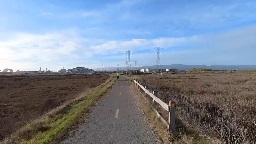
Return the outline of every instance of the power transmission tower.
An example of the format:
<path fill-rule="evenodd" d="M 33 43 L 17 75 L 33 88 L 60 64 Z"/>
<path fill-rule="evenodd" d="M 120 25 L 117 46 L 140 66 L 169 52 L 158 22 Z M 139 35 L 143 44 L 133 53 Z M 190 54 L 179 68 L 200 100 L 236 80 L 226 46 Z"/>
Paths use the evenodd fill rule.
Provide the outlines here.
<path fill-rule="evenodd" d="M 135 61 L 135 68 L 136 70 L 137 61 Z"/>
<path fill-rule="evenodd" d="M 156 59 L 157 64 L 157 68 L 159 73 L 160 73 L 160 48 L 158 47 L 156 47 L 157 57 L 157 61 Z"/>
<path fill-rule="evenodd" d="M 129 49 L 126 53 L 126 61 L 128 72 L 129 72 L 131 64 L 130 63 L 130 57 L 131 51 Z"/>

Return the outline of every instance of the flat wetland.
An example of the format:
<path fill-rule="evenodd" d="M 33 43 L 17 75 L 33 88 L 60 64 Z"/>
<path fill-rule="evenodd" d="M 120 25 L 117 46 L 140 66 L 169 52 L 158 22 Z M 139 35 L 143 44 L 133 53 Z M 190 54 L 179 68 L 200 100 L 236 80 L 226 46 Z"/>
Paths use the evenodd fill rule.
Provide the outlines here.
<path fill-rule="evenodd" d="M 226 72 L 220 73 L 214 73 L 209 72 L 205 73 L 194 73 L 172 74 L 167 74 L 159 75 L 155 74 L 145 75 L 141 75 L 138 77 L 141 84 L 145 86 L 150 90 L 155 92 L 158 97 L 167 103 L 171 100 L 175 101 L 177 104 L 177 112 L 180 118 L 191 126 L 200 130 L 201 132 L 215 136 L 227 142 L 235 141 L 240 142 L 247 142 L 251 143 L 256 141 L 256 74 L 252 73 L 242 73 L 236 72 L 230 73 Z"/>

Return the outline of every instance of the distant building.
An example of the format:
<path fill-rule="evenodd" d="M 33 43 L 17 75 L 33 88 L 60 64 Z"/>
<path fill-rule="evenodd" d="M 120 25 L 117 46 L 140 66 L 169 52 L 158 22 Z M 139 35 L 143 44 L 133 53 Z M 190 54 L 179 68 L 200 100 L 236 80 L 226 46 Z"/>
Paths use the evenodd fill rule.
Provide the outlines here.
<path fill-rule="evenodd" d="M 5 69 L 1 72 L 11 72 L 12 74 L 13 70 L 11 69 L 5 68 L 7 69 Z"/>
<path fill-rule="evenodd" d="M 64 66 L 62 69 L 57 72 L 64 74 L 65 73 L 67 73 L 67 71 L 68 70 L 64 69 Z"/>
<path fill-rule="evenodd" d="M 91 69 L 83 67 L 75 67 L 77 68 L 69 69 L 66 71 L 69 73 L 75 73 L 76 74 L 81 73 L 90 74 L 95 73 L 95 71 Z"/>
<path fill-rule="evenodd" d="M 149 73 L 151 71 L 148 69 L 141 69 L 140 72 L 145 73 Z"/>

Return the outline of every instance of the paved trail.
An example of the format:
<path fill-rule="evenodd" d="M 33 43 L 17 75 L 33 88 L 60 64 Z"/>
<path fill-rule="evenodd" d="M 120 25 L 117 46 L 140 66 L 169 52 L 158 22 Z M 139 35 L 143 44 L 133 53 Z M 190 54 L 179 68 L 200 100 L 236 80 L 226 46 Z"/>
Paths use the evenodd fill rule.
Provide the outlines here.
<path fill-rule="evenodd" d="M 95 144 L 104 143 L 119 143 L 124 144 L 128 143 L 137 144 L 144 143 L 151 144 L 158 143 L 154 134 L 147 124 L 141 112 L 138 108 L 136 104 L 136 99 L 132 96 L 130 88 L 128 83 L 122 76 L 112 88 L 108 94 L 95 106 L 91 109 L 91 113 L 89 115 L 88 122 L 83 123 L 75 130 L 74 134 L 62 142 L 63 144 L 79 143 L 87 144 L 91 143 Z"/>

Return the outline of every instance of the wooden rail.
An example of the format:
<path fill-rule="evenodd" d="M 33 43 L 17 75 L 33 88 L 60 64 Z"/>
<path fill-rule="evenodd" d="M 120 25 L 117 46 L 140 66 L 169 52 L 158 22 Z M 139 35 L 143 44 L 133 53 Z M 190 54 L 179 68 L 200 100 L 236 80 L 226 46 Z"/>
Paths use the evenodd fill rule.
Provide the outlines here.
<path fill-rule="evenodd" d="M 153 99 L 153 102 L 155 102 L 159 104 L 163 109 L 169 112 L 168 121 L 167 123 L 161 116 L 161 120 L 166 124 L 168 124 L 168 129 L 174 133 L 175 131 L 175 114 L 176 104 L 174 102 L 170 101 L 169 100 L 169 104 L 167 104 L 157 97 L 143 86 L 135 80 L 134 79 L 134 83 L 139 87 L 149 96 Z M 154 110 L 157 114 L 159 118 L 160 116 L 159 112 L 158 112 L 155 110 Z"/>

